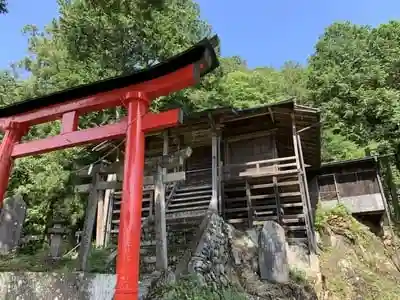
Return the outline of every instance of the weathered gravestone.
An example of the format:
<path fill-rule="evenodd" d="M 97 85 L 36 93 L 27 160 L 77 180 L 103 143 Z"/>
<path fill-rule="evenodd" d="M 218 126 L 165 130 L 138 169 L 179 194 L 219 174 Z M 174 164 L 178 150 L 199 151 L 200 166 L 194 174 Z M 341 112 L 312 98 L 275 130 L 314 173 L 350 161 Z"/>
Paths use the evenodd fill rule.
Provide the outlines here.
<path fill-rule="evenodd" d="M 259 236 L 259 266 L 261 279 L 273 282 L 284 283 L 289 281 L 289 267 L 286 248 L 286 239 L 284 229 L 277 223 L 273 221 L 266 221 L 264 224 Z"/>
<path fill-rule="evenodd" d="M 5 199 L 3 207 L 0 212 L 0 254 L 6 254 L 17 247 L 19 243 L 20 238 L 23 224 L 26 216 L 26 204 L 23 199 L 22 195 L 17 195 L 10 198 Z"/>
<path fill-rule="evenodd" d="M 52 259 L 56 260 L 61 258 L 62 247 L 63 237 L 64 235 L 69 233 L 69 230 L 64 227 L 64 223 L 62 221 L 56 220 L 57 221 L 53 221 L 53 227 L 48 230 L 49 234 L 51 235 L 50 240 L 50 251 L 49 255 Z"/>

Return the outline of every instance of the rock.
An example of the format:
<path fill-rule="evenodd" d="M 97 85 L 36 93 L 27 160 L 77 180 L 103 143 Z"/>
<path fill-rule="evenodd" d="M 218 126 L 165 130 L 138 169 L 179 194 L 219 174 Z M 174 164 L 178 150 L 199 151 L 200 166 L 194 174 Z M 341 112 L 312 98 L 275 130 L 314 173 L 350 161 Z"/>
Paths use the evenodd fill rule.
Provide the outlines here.
<path fill-rule="evenodd" d="M 286 243 L 283 230 L 276 222 L 266 222 L 260 234 L 258 230 L 241 231 L 228 224 L 218 215 L 214 214 L 210 217 L 202 235 L 198 241 L 196 250 L 192 252 L 185 271 L 197 278 L 201 286 L 207 286 L 215 291 L 225 288 L 231 291 L 239 290 L 242 296 L 246 296 L 246 299 L 276 299 L 316 300 L 314 289 L 296 283 L 289 280 L 289 268 Z M 159 298 L 154 298 L 155 293 L 150 292 L 148 299 L 154 300 Z M 265 280 L 261 282 L 258 272 L 260 268 L 262 270 L 261 274 Z M 234 295 L 232 299 L 239 298 Z M 178 280 L 184 278 L 178 276 Z"/>
<path fill-rule="evenodd" d="M 277 223 L 273 221 L 266 221 L 259 236 L 259 266 L 261 279 L 279 283 L 287 283 L 289 280 L 289 267 L 286 248 L 286 241 L 284 229 Z"/>
<path fill-rule="evenodd" d="M 259 233 L 256 229 L 252 228 L 254 229 L 250 229 L 246 230 L 246 232 L 249 237 L 252 241 L 253 243 L 257 244 L 259 239 Z"/>
<path fill-rule="evenodd" d="M 8 198 L 4 201 L 4 205 L 0 213 L 0 254 L 6 254 L 17 247 L 19 244 L 22 227 L 25 219 L 27 206 L 23 199 L 19 194 L 14 197 Z"/>

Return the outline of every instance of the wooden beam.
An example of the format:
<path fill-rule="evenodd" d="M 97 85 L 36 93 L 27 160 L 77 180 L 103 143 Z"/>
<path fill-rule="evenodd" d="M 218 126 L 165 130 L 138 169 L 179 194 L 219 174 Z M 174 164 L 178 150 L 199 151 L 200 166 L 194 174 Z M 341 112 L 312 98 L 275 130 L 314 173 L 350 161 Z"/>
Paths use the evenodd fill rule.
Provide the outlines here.
<path fill-rule="evenodd" d="M 103 230 L 105 224 L 104 219 L 104 199 L 105 191 L 99 190 L 98 191 L 98 201 L 97 210 L 96 231 L 96 247 L 102 247 L 104 241 Z M 100 174 L 98 179 L 98 180 L 102 180 Z"/>
<path fill-rule="evenodd" d="M 223 202 L 222 197 L 223 193 L 222 191 L 223 173 L 223 161 L 221 147 L 221 141 L 222 143 L 221 135 L 221 131 L 219 130 L 216 132 L 218 133 L 217 140 L 217 161 L 218 175 L 217 173 L 218 179 L 217 183 L 218 187 L 218 210 L 220 215 L 222 215 L 223 211 Z"/>
<path fill-rule="evenodd" d="M 271 118 L 272 123 L 275 124 L 275 121 L 273 111 L 270 106 L 269 108 L 268 106 L 268 110 Z"/>
<path fill-rule="evenodd" d="M 154 175 L 155 191 L 154 189 L 155 209 L 155 219 L 156 241 L 156 268 L 161 271 L 166 271 L 168 267 L 167 240 L 166 226 L 165 203 L 166 200 L 165 195 L 165 186 L 163 181 L 163 177 L 166 176 L 166 169 L 159 164 L 157 167 L 156 174 Z M 165 130 L 163 138 L 163 156 L 168 156 L 168 132 Z"/>
<path fill-rule="evenodd" d="M 112 213 L 113 202 L 112 195 L 114 191 L 113 189 L 106 189 L 104 195 L 104 213 L 103 211 L 104 220 L 102 226 L 102 233 L 101 240 L 99 237 L 99 242 L 98 247 L 103 247 L 108 245 L 110 238 L 111 223 Z M 107 182 L 114 181 L 116 181 L 116 174 L 108 174 L 107 177 Z M 96 239 L 96 244 L 97 242 L 97 237 Z"/>
<path fill-rule="evenodd" d="M 311 228 L 310 219 L 308 216 L 309 212 L 307 208 L 307 201 L 305 198 L 305 189 L 304 185 L 306 184 L 302 175 L 302 171 L 300 159 L 299 154 L 298 141 L 296 135 L 297 135 L 295 121 L 295 117 L 293 112 L 291 115 L 292 121 L 291 119 L 292 125 L 292 133 L 294 153 L 296 158 L 297 169 L 299 182 L 300 194 L 302 201 L 302 205 L 305 216 L 305 222 L 307 234 L 309 251 L 315 253 L 316 251 L 314 236 Z"/>
<path fill-rule="evenodd" d="M 128 125 L 126 118 L 119 122 L 98 127 L 75 131 L 49 137 L 42 139 L 29 141 L 24 143 L 16 144 L 13 149 L 12 156 L 14 159 L 16 158 L 46 153 L 52 151 L 93 143 L 97 143 L 106 140 L 122 138 L 126 136 L 127 127 Z M 180 110 L 172 110 L 156 114 L 149 113 L 143 116 L 143 131 L 160 130 L 177 125 L 181 123 L 181 114 Z"/>
<path fill-rule="evenodd" d="M 117 189 L 121 189 L 122 187 L 122 182 L 117 181 L 113 181 L 107 182 L 102 181 L 98 183 L 97 183 L 96 187 L 98 190 Z M 178 181 L 184 181 L 186 178 L 186 173 L 184 172 L 177 172 L 173 173 L 168 173 L 164 178 L 164 183 L 168 183 Z M 75 192 L 83 193 L 91 191 L 90 190 L 90 188 L 91 184 L 83 184 L 75 187 Z M 152 176 L 147 176 L 145 177 L 144 178 L 143 185 L 153 185 L 154 183 L 154 177 Z"/>
<path fill-rule="evenodd" d="M 389 188 L 390 196 L 390 197 L 394 211 L 394 216 L 397 221 L 399 221 L 400 219 L 400 208 L 397 190 L 396 184 L 394 183 L 392 170 L 390 164 L 389 157 L 385 157 L 381 159 L 380 160 L 380 161 L 384 169 L 386 180 L 385 180 Z M 379 176 L 379 172 L 378 175 L 376 176 Z"/>
<path fill-rule="evenodd" d="M 156 157 L 147 159 L 145 163 L 147 167 L 153 167 L 160 166 L 167 169 L 174 168 L 174 167 L 183 165 L 185 160 L 186 159 L 191 156 L 192 152 L 192 151 L 191 147 L 186 147 L 186 148 L 175 152 L 168 155 L 164 154 L 160 157 Z"/>
<path fill-rule="evenodd" d="M 212 196 L 211 201 L 214 210 L 218 211 L 218 178 L 217 151 L 217 136 L 216 131 L 212 132 Z"/>
<path fill-rule="evenodd" d="M 159 164 L 164 168 L 170 169 L 178 166 L 182 166 L 184 164 L 184 160 L 191 156 L 192 152 L 192 147 L 188 147 L 177 151 L 168 155 L 164 155 L 157 157 L 145 159 L 145 168 L 155 168 Z M 123 168 L 124 162 L 123 160 L 116 162 L 111 164 L 107 166 L 103 166 L 99 169 L 99 173 L 104 174 L 116 173 L 116 174 L 120 173 Z M 78 172 L 77 175 L 83 177 L 87 177 L 89 172 L 85 169 Z"/>
<path fill-rule="evenodd" d="M 81 115 L 87 113 L 115 107 L 121 106 L 126 99 L 133 98 L 138 98 L 140 94 L 144 94 L 151 100 L 161 97 L 180 90 L 192 85 L 197 84 L 199 80 L 198 73 L 198 68 L 197 64 L 191 64 L 166 75 L 142 82 L 138 84 L 134 84 L 123 88 L 115 89 L 86 97 L 52 105 L 24 113 L 3 118 L 0 118 L 0 130 L 3 130 L 10 122 L 14 122 L 30 126 L 48 122 L 60 119 L 64 113 L 76 111 Z"/>
<path fill-rule="evenodd" d="M 392 225 L 393 225 L 391 217 L 390 212 L 384 190 L 380 175 L 377 171 L 376 173 L 376 177 L 378 184 L 379 188 L 382 198 L 384 206 L 387 219 L 389 227 L 392 231 Z M 392 233 L 393 235 L 393 232 Z"/>
<path fill-rule="evenodd" d="M 272 184 L 275 194 L 276 205 L 277 215 L 278 221 L 280 225 L 284 225 L 282 223 L 282 215 L 284 215 L 283 207 L 281 205 L 279 189 L 279 185 L 277 176 L 273 176 L 273 180 Z M 278 153 L 276 145 L 276 137 L 274 134 L 273 139 L 273 154 L 275 158 L 278 157 Z M 275 163 L 274 165 L 274 169 L 277 170 L 278 170 L 279 163 Z M 272 110 L 271 113 L 272 115 Z"/>
<path fill-rule="evenodd" d="M 82 236 L 81 243 L 79 250 L 78 261 L 79 261 L 78 270 L 85 272 L 87 269 L 87 262 L 91 247 L 92 236 L 96 214 L 97 204 L 98 206 L 99 191 L 96 189 L 94 187 L 99 178 L 99 174 L 94 169 L 93 172 L 92 187 L 90 191 L 89 198 L 86 210 L 85 217 L 84 227 Z"/>
<path fill-rule="evenodd" d="M 252 203 L 250 186 L 247 180 L 246 181 L 245 183 L 246 187 L 246 194 L 247 204 L 248 220 L 248 224 L 249 228 L 252 228 L 253 226 L 253 216 L 254 212 L 252 207 Z"/>
<path fill-rule="evenodd" d="M 278 128 L 272 128 L 274 129 L 260 131 L 249 133 L 244 134 L 240 135 L 236 135 L 232 137 L 229 137 L 226 139 L 229 143 L 239 141 L 262 137 L 267 136 L 273 134 L 278 131 Z"/>
<path fill-rule="evenodd" d="M 273 187 L 275 195 L 276 206 L 277 214 L 278 221 L 281 226 L 282 224 L 282 215 L 281 206 L 280 195 L 278 185 L 278 181 L 276 176 L 273 176 Z"/>
<path fill-rule="evenodd" d="M 307 208 L 308 212 L 308 216 L 310 219 L 310 225 L 312 230 L 314 230 L 314 219 L 311 204 L 310 196 L 308 186 L 308 182 L 306 173 L 304 160 L 300 135 L 296 132 L 297 141 L 298 145 L 299 157 L 301 169 L 301 174 L 304 182 L 304 186 L 306 201 Z M 316 243 L 315 240 L 314 243 Z"/>
<path fill-rule="evenodd" d="M 336 178 L 336 174 L 334 172 L 332 175 L 333 177 L 335 189 L 336 194 L 337 198 L 337 204 L 341 203 L 340 202 L 340 197 L 341 199 L 340 195 L 337 182 Z"/>

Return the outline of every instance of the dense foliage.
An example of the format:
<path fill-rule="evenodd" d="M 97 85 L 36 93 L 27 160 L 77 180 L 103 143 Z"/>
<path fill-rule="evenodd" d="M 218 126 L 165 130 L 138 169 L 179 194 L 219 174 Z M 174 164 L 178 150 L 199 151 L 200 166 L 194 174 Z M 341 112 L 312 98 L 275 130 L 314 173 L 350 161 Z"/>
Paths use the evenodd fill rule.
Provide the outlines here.
<path fill-rule="evenodd" d="M 224 106 L 247 107 L 295 97 L 302 103 L 318 107 L 322 110 L 323 124 L 323 160 L 344 159 L 364 156 L 366 149 L 383 153 L 396 152 L 400 144 L 400 83 L 400 22 L 390 22 L 374 28 L 346 23 L 336 23 L 327 28 L 316 44 L 315 51 L 306 67 L 293 62 L 287 62 L 279 69 L 264 67 L 249 69 L 240 57 L 221 57 L 221 67 L 195 87 L 155 101 L 153 109 L 157 110 L 178 104 L 188 111 Z M 198 5 L 192 0 L 140 1 L 115 0 L 111 1 L 69 0 L 59 0 L 59 15 L 43 31 L 30 24 L 23 29 L 29 40 L 29 55 L 0 73 L 0 105 L 6 105 L 25 98 L 41 95 L 70 87 L 129 72 L 154 64 L 186 48 L 212 32 L 210 26 L 200 18 Z M 29 230 L 41 232 L 54 211 L 75 225 L 83 213 L 83 202 L 71 192 L 72 170 L 76 161 L 84 164 L 93 161 L 93 156 L 84 149 L 77 148 L 32 158 L 17 160 L 10 188 L 11 193 L 18 191 L 24 194 L 29 206 Z M 114 109 L 88 115 L 79 122 L 81 127 L 97 125 L 119 117 Z M 27 138 L 36 138 L 56 133 L 59 129 L 59 123 L 55 122 L 33 128 Z M 23 79 L 18 75 L 26 72 L 30 75 Z M 400 161 L 393 160 L 392 165 L 400 166 Z M 0 9 L 5 8 L 0 0 Z"/>
<path fill-rule="evenodd" d="M 3 14 L 8 12 L 7 8 L 7 4 L 6 0 L 0 0 L 0 14 Z"/>

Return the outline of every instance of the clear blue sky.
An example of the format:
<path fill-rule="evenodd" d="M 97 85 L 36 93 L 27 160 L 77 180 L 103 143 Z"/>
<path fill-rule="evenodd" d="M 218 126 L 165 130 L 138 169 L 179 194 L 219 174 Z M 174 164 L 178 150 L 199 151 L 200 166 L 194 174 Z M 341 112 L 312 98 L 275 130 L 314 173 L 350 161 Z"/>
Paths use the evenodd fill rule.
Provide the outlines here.
<path fill-rule="evenodd" d="M 278 67 L 288 60 L 293 60 L 304 63 L 312 52 L 316 41 L 323 32 L 324 28 L 334 21 L 347 20 L 360 24 L 378 25 L 392 19 L 400 19 L 400 0 L 301 0 L 249 0 L 245 1 L 199 0 L 202 16 L 212 25 L 214 30 L 221 38 L 222 52 L 223 56 L 239 55 L 247 61 L 250 67 L 263 66 L 273 66 Z M 20 31 L 25 24 L 34 24 L 41 27 L 57 16 L 57 7 L 56 0 L 41 0 L 37 1 L 17 0 L 9 0 L 9 15 L 0 15 L 0 39 L 2 43 L 0 47 L 0 68 L 7 67 L 10 63 L 19 59 L 26 54 L 26 39 Z"/>

